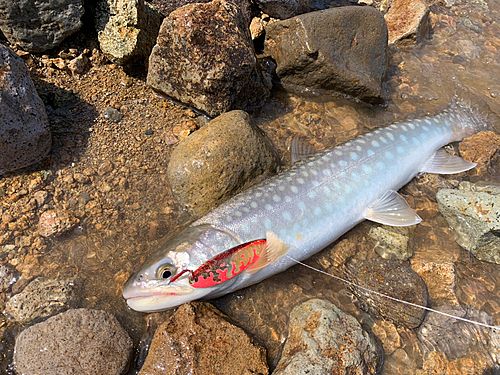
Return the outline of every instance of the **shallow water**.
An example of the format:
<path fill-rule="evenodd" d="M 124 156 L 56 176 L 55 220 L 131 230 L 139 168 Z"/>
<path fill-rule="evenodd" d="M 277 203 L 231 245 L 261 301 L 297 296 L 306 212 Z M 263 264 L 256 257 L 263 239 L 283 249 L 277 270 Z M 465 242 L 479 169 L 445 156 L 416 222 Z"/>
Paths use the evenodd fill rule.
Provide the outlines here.
<path fill-rule="evenodd" d="M 446 104 L 454 93 L 463 93 L 465 89 L 485 101 L 493 112 L 500 116 L 500 1 L 457 2 L 453 8 L 434 7 L 432 17 L 434 31 L 431 39 L 423 44 L 392 51 L 386 90 L 388 98 L 386 107 L 372 107 L 342 98 L 300 98 L 278 90 L 260 113 L 255 116 L 255 121 L 270 137 L 282 153 L 284 166 L 289 163 L 287 148 L 292 136 L 303 135 L 320 149 L 337 145 L 365 132 L 410 117 L 416 117 L 435 112 Z M 161 237 L 173 233 L 190 219 L 179 212 L 168 189 L 165 173 L 168 156 L 159 164 L 145 169 L 131 161 L 128 173 L 138 176 L 129 178 L 128 193 L 141 203 L 138 209 L 110 193 L 109 200 L 120 208 L 120 215 L 110 217 L 101 229 L 83 224 L 69 235 L 51 242 L 43 253 L 32 256 L 28 253 L 17 261 L 29 276 L 43 275 L 52 278 L 75 277 L 81 287 L 81 298 L 77 306 L 102 309 L 114 313 L 137 344 L 146 333 L 146 320 L 162 321 L 170 312 L 146 315 L 130 311 L 121 297 L 122 286 L 132 271 L 138 268 L 152 251 Z M 287 333 L 287 315 L 297 303 L 313 297 L 327 298 L 343 310 L 357 317 L 367 329 L 380 332 L 380 326 L 398 336 L 399 347 L 386 348 L 384 374 L 413 373 L 426 367 L 424 345 L 416 332 L 376 320 L 358 308 L 351 293 L 342 283 L 296 265 L 287 271 L 254 286 L 214 301 L 216 306 L 267 348 L 271 367 L 276 364 Z M 454 265 L 456 272 L 455 293 L 440 290 L 439 280 L 425 280 L 430 289 L 431 303 L 447 301 L 454 308 L 453 294 L 460 305 L 468 306 L 472 317 L 484 312 L 495 325 L 500 323 L 500 295 L 498 266 L 476 260 L 454 242 L 454 235 L 443 218 L 437 215 L 436 204 L 427 192 L 415 197 L 415 205 L 426 221 L 414 231 L 410 240 L 414 253 L 411 263 L 433 262 Z M 465 355 L 480 361 L 492 361 L 489 348 L 479 338 L 483 333 L 461 324 L 459 329 L 469 333 L 459 336 L 443 331 L 452 342 L 455 338 L 462 349 L 453 352 L 434 343 L 451 360 Z M 311 259 L 311 264 L 322 267 L 333 252 L 333 246 Z M 7 337 L 12 337 L 21 327 L 7 323 Z M 92 164 L 92 155 L 85 154 L 75 162 Z M 10 356 L 8 350 L 4 350 L 5 357 L 0 372 L 4 372 Z M 430 324 L 436 329 L 446 326 L 447 322 L 438 320 Z M 3 342 L 12 349 L 12 338 Z M 406 188 L 410 191 L 419 190 L 418 185 Z M 73 109 L 76 119 L 82 109 Z M 465 368 L 465 362 L 456 365 L 459 370 Z M 494 179 L 490 174 L 483 179 Z M 350 239 L 351 233 L 343 237 Z"/>

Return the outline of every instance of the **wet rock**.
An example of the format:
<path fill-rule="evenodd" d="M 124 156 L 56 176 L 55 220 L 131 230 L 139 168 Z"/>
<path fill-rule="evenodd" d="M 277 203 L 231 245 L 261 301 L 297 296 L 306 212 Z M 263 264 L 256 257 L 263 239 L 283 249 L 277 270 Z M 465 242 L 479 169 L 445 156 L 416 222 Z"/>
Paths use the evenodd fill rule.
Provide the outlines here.
<path fill-rule="evenodd" d="M 346 93 L 369 102 L 380 102 L 382 93 L 381 85 L 387 66 L 387 30 L 382 14 L 371 7 L 358 7 L 348 6 L 309 13 L 286 20 L 270 24 L 266 31 L 266 51 L 277 61 L 277 73 L 286 89 L 303 93 L 311 91 L 315 92 L 332 91 Z"/>
<path fill-rule="evenodd" d="M 500 187 L 495 185 L 488 185 L 472 184 L 467 182 L 463 182 L 459 185 L 459 189 L 443 189 L 437 192 L 436 197 L 440 211 L 457 234 L 457 242 L 464 248 L 468 250 L 479 259 L 485 261 L 500 264 Z"/>
<path fill-rule="evenodd" d="M 167 174 L 174 193 L 179 202 L 183 205 L 195 216 L 201 216 L 212 208 L 250 185 L 271 175 L 276 169 L 279 162 L 275 152 L 267 137 L 256 127 L 250 124 L 248 114 L 242 111 L 232 111 L 219 116 L 178 144 L 172 153 L 168 167 Z"/>
<path fill-rule="evenodd" d="M 76 289 L 74 281 L 70 279 L 62 280 L 54 280 L 41 277 L 32 281 L 19 293 L 10 298 L 7 302 L 5 312 L 18 322 L 22 323 L 26 323 L 38 318 L 45 318 L 67 309 L 76 299 Z"/>
<path fill-rule="evenodd" d="M 82 0 L 48 0 L 44 1 L 22 0 L 0 0 L 0 29 L 11 44 L 17 45 L 23 49 L 30 52 L 41 52 L 52 49 L 60 44 L 65 38 L 79 30 L 82 24 L 81 19 L 84 13 L 84 9 Z"/>
<path fill-rule="evenodd" d="M 460 155 L 466 160 L 477 163 L 477 167 L 472 171 L 479 175 L 485 174 L 488 170 L 489 167 L 496 154 L 500 154 L 500 135 L 492 131 L 483 131 L 475 134 L 463 140 L 459 145 Z"/>
<path fill-rule="evenodd" d="M 104 118 L 112 122 L 117 123 L 121 121 L 123 117 L 123 114 L 118 110 L 114 108 L 108 107 L 104 112 Z"/>
<path fill-rule="evenodd" d="M 0 174 L 18 169 L 38 162 L 48 154 L 51 146 L 51 136 L 47 116 L 44 105 L 37 93 L 23 60 L 19 58 L 8 48 L 0 44 Z"/>
<path fill-rule="evenodd" d="M 173 316 L 156 330 L 149 353 L 139 375 L 177 375 L 191 374 L 195 375 L 214 374 L 268 374 L 264 349 L 255 345 L 242 329 L 235 326 L 227 321 L 224 315 L 207 303 L 192 303 L 180 306 Z"/>
<path fill-rule="evenodd" d="M 387 356 L 393 353 L 402 346 L 401 337 L 398 331 L 396 326 L 391 322 L 383 320 L 380 320 L 375 322 L 371 328 L 374 335 L 379 339 L 383 346 L 384 352 Z"/>
<path fill-rule="evenodd" d="M 14 357 L 14 363 L 17 374 L 33 374 L 56 375 L 66 374 L 93 375 L 97 374 L 106 375 L 121 375 L 127 367 L 132 350 L 132 341 L 113 315 L 104 311 L 85 309 L 75 309 L 67 311 L 26 329 L 16 339 Z"/>
<path fill-rule="evenodd" d="M 3 293 L 9 290 L 13 284 L 15 284 L 18 279 L 19 275 L 15 268 L 12 267 L 8 265 L 1 265 L 0 268 L 0 293 Z"/>
<path fill-rule="evenodd" d="M 366 288 L 409 302 L 420 305 L 427 306 L 427 290 L 424 282 L 411 268 L 408 262 L 376 258 L 367 260 L 359 260 L 353 259 L 347 263 L 347 277 L 353 282 Z M 362 309 L 379 318 L 389 320 L 399 325 L 409 328 L 418 327 L 424 319 L 425 313 L 423 309 L 406 305 L 360 289 L 352 287 L 352 292 L 358 299 Z"/>
<path fill-rule="evenodd" d="M 40 216 L 38 224 L 38 232 L 41 236 L 46 237 L 57 236 L 69 231 L 75 227 L 79 222 L 79 220 L 73 216 L 69 211 L 61 210 L 50 210 L 43 212 Z"/>
<path fill-rule="evenodd" d="M 412 256 L 413 252 L 408 246 L 410 229 L 407 227 L 394 227 L 382 225 L 380 226 L 374 226 L 369 229 L 368 236 L 371 237 L 375 242 L 375 250 L 383 259 L 390 259 L 407 260 Z"/>
<path fill-rule="evenodd" d="M 411 39 L 415 40 L 419 42 L 427 37 L 430 32 L 430 24 L 429 15 L 430 11 L 428 6 L 424 0 L 392 0 L 389 10 L 386 14 L 385 18 L 387 25 L 389 37 L 389 44 L 392 44 L 406 40 Z"/>
<path fill-rule="evenodd" d="M 99 0 L 96 12 L 96 25 L 98 33 L 98 38 L 101 49 L 110 60 L 118 64 L 126 64 L 146 59 L 149 55 L 155 43 L 162 20 L 163 16 L 143 0 Z"/>
<path fill-rule="evenodd" d="M 231 109 L 255 109 L 261 106 L 269 96 L 270 91 L 263 79 L 254 51 L 248 26 L 250 22 L 241 7 L 230 1 L 222 0 L 214 0 L 208 4 L 199 3 L 187 5 L 172 12 L 163 22 L 156 44 L 150 57 L 147 81 L 149 85 L 171 97 L 207 113 L 212 116 L 216 116 Z"/>
<path fill-rule="evenodd" d="M 364 331 L 361 326 L 355 318 L 343 312 L 330 302 L 318 299 L 311 299 L 294 308 L 290 314 L 288 338 L 283 349 L 283 354 L 273 375 L 318 374 L 376 374 L 382 361 L 380 359 L 382 352 L 371 335 Z"/>

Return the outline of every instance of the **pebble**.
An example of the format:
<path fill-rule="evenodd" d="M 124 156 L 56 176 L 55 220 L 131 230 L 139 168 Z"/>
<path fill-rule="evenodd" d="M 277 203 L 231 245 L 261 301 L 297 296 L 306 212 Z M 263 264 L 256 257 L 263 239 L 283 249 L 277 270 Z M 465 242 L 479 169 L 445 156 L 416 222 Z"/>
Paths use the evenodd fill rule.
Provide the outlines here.
<path fill-rule="evenodd" d="M 110 121 L 115 123 L 119 123 L 122 119 L 123 118 L 123 114 L 118 110 L 114 108 L 110 107 L 108 107 L 104 112 L 104 118 Z"/>
<path fill-rule="evenodd" d="M 79 219 L 73 216 L 71 212 L 63 210 L 50 210 L 43 212 L 40 216 L 38 224 L 38 233 L 44 237 L 48 237 L 57 236 L 69 231 L 73 228 L 79 223 Z"/>

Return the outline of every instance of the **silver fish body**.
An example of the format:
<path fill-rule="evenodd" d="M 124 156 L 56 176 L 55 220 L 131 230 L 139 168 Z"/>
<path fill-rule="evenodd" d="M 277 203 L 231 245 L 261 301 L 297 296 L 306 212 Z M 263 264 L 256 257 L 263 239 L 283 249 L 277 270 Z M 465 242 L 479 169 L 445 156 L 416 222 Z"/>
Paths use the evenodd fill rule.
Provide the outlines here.
<path fill-rule="evenodd" d="M 266 237 L 266 233 L 273 232 L 288 248 L 287 255 L 255 273 L 243 273 L 231 281 L 203 291 L 197 290 L 190 293 L 187 284 L 183 285 L 184 291 L 178 295 L 163 296 L 159 290 L 153 301 L 136 297 L 146 297 L 144 277 L 151 277 L 154 269 L 172 248 L 160 250 L 157 261 L 149 264 L 131 278 L 124 291 L 124 296 L 132 308 L 143 311 L 153 311 L 170 307 L 198 298 L 213 298 L 253 284 L 285 270 L 296 263 L 291 259 L 303 260 L 320 251 L 365 218 L 366 208 L 388 191 L 401 188 L 423 169 L 425 164 L 440 147 L 486 128 L 486 123 L 468 106 L 458 102 L 443 112 L 434 116 L 401 122 L 370 132 L 340 146 L 314 155 L 297 163 L 289 169 L 237 195 L 192 224 L 184 232 L 188 234 L 196 228 L 205 228 L 201 237 L 194 241 L 188 241 L 188 251 L 183 253 L 184 259 L 181 263 L 168 257 L 178 268 L 197 268 L 200 264 L 233 246 L 246 242 Z M 143 278 L 142 284 L 136 281 L 141 273 Z"/>

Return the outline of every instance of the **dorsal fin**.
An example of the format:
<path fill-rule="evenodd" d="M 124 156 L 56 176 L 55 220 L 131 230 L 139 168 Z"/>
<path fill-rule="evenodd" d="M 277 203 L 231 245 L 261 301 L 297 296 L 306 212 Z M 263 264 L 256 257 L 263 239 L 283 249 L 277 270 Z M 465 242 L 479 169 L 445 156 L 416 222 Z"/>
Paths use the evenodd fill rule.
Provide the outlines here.
<path fill-rule="evenodd" d="M 306 138 L 299 136 L 293 136 L 290 146 L 291 158 L 292 165 L 298 161 L 305 159 L 316 152 L 315 148 L 308 142 Z"/>
<path fill-rule="evenodd" d="M 390 190 L 384 194 L 365 210 L 364 218 L 382 224 L 394 226 L 408 226 L 420 223 L 422 220 L 408 204 L 403 197 L 401 197 L 396 191 Z"/>
<path fill-rule="evenodd" d="M 421 172 L 424 172 L 438 174 L 453 174 L 463 172 L 474 168 L 477 164 L 465 160 L 460 157 L 451 155 L 443 149 L 440 149 L 433 154 L 433 156 L 421 167 Z"/>
<path fill-rule="evenodd" d="M 266 234 L 266 247 L 263 256 L 256 262 L 250 266 L 247 270 L 248 273 L 253 273 L 259 270 L 272 263 L 287 253 L 288 247 L 274 232 L 268 231 Z"/>

